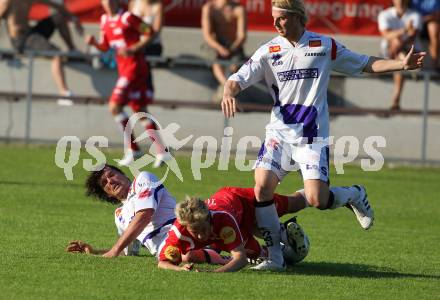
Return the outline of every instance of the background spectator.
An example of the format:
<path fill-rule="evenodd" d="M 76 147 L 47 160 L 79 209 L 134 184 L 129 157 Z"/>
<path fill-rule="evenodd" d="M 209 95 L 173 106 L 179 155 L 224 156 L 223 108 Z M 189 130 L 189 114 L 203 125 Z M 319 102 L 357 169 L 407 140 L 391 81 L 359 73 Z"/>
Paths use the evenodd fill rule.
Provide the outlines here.
<path fill-rule="evenodd" d="M 420 43 L 418 40 L 418 36 L 422 26 L 422 19 L 420 14 L 415 11 L 408 8 L 409 0 L 393 0 L 393 6 L 381 12 L 378 17 L 378 26 L 383 38 L 381 45 L 381 52 L 384 57 L 395 59 L 402 59 L 410 49 L 413 44 L 415 45 L 415 52 L 419 51 L 420 47 Z M 391 109 L 396 110 L 400 109 L 400 102 L 401 94 L 404 82 L 404 78 L 401 72 L 396 72 L 393 74 L 394 86 Z"/>
<path fill-rule="evenodd" d="M 433 67 L 440 73 L 440 63 L 439 59 L 440 45 L 440 0 L 412 0 L 410 6 L 421 14 L 426 25 L 427 32 L 429 40 L 429 53 L 433 61 Z"/>
<path fill-rule="evenodd" d="M 238 70 L 237 63 L 241 62 L 244 58 L 243 45 L 246 39 L 246 35 L 247 21 L 245 8 L 241 4 L 228 0 L 209 0 L 202 8 L 202 14 L 201 21 L 203 36 L 207 46 L 207 54 L 209 59 L 230 60 L 232 63 L 229 68 L 229 72 L 234 72 Z M 224 68 L 220 63 L 213 63 L 212 67 L 214 75 L 220 85 L 215 94 L 213 100 L 217 102 L 221 101 L 223 94 L 223 86 L 227 79 Z"/>
<path fill-rule="evenodd" d="M 60 49 L 48 41 L 57 28 L 70 51 L 74 51 L 76 49 L 73 43 L 66 20 L 73 21 L 79 34 L 83 34 L 83 29 L 77 17 L 68 12 L 63 5 L 47 0 L 34 1 L 30 0 L 0 0 L 0 17 L 6 19 L 8 33 L 10 37 L 12 45 L 17 52 L 21 53 L 26 50 L 47 51 L 55 51 Z M 52 74 L 58 89 L 61 96 L 71 96 L 72 92 L 68 88 L 66 83 L 62 60 L 60 56 L 54 56 L 52 59 Z M 29 26 L 29 12 L 33 3 L 38 2 L 48 5 L 56 11 L 56 13 L 38 22 L 33 26 Z"/>
<path fill-rule="evenodd" d="M 153 31 L 153 35 L 148 38 L 147 46 L 145 48 L 145 55 L 150 56 L 161 56 L 162 54 L 163 48 L 160 37 L 160 33 L 163 25 L 163 6 L 161 0 L 134 0 L 130 2 L 130 11 L 135 15 L 139 17 L 147 24 L 151 27 Z M 148 67 L 149 65 L 148 72 L 147 84 L 152 98 L 154 95 L 154 90 L 153 79 L 150 65 L 147 60 Z"/>

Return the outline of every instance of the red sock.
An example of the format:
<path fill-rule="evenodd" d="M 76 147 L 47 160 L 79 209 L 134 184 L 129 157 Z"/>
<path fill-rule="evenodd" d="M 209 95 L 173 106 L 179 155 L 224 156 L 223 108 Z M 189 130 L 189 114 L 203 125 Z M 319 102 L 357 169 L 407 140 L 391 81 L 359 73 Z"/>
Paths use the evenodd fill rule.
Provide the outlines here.
<path fill-rule="evenodd" d="M 163 143 L 160 137 L 157 132 L 158 129 L 155 123 L 151 120 L 143 120 L 143 124 L 152 142 L 156 144 L 156 149 L 157 153 L 161 153 L 168 152 L 167 148 Z"/>

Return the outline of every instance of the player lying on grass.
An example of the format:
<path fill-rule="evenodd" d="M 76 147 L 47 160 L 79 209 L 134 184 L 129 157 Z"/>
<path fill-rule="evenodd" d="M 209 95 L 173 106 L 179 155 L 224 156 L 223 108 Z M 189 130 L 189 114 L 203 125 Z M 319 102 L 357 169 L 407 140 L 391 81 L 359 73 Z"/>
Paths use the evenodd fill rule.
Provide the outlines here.
<path fill-rule="evenodd" d="M 137 254 L 140 244 L 146 247 L 152 255 L 156 255 L 160 245 L 165 238 L 175 219 L 174 211 L 176 204 L 175 199 L 153 174 L 146 172 L 142 172 L 131 182 L 127 176 L 119 169 L 107 164 L 102 170 L 92 172 L 86 181 L 87 195 L 96 197 L 108 202 L 122 205 L 115 210 L 115 223 L 120 237 L 111 249 L 99 250 L 94 248 L 90 245 L 81 241 L 71 241 L 67 248 L 67 252 L 77 252 L 95 254 L 101 254 L 105 257 L 115 257 L 123 253 L 127 255 Z M 197 262 L 207 261 L 223 265 L 227 260 L 211 249 L 200 249 L 190 255 Z M 182 261 L 187 261 L 185 256 Z"/>
<path fill-rule="evenodd" d="M 229 272 L 238 271 L 247 265 L 248 258 L 255 259 L 266 256 L 266 252 L 260 245 L 253 235 L 258 232 L 256 222 L 254 201 L 255 195 L 253 188 L 223 187 L 205 201 L 195 198 L 190 198 L 177 205 L 176 210 L 177 219 L 170 230 L 159 255 L 158 268 L 177 270 L 189 270 L 191 266 L 186 265 L 180 266 L 184 256 L 196 249 L 201 249 L 209 245 L 215 249 L 231 253 L 231 260 L 213 272 Z M 308 248 L 308 240 L 301 228 L 297 223 L 293 221 L 288 223 L 281 234 L 283 243 L 284 254 L 288 254 L 289 249 L 288 236 L 295 240 L 295 251 L 300 260 L 306 256 Z M 297 210 L 296 206 L 297 198 L 275 194 L 274 199 L 278 215 L 282 216 Z"/>
<path fill-rule="evenodd" d="M 174 210 L 176 201 L 164 186 L 158 183 L 158 179 L 152 174 L 147 172 L 142 172 L 131 183 L 127 176 L 119 169 L 113 166 L 107 165 L 101 171 L 92 172 L 86 181 L 87 194 L 112 203 L 124 203 L 115 210 L 115 221 L 120 237 L 111 249 L 95 249 L 89 244 L 79 241 L 71 241 L 66 250 L 70 252 L 78 252 L 92 254 L 101 254 L 105 257 L 115 257 L 123 253 L 127 255 L 136 254 L 141 243 L 153 255 L 157 255 L 160 246 L 166 237 L 167 233 L 175 219 Z M 182 256 L 182 261 L 187 262 L 225 264 L 229 259 L 221 256 L 215 251 L 211 249 L 199 249 L 193 250 Z M 293 197 L 288 203 L 290 211 L 297 210 Z"/>

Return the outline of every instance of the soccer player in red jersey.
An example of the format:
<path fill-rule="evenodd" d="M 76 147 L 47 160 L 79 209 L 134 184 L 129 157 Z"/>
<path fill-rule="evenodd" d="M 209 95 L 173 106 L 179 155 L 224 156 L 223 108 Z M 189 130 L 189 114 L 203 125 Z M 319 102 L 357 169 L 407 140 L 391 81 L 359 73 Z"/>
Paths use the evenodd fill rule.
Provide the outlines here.
<path fill-rule="evenodd" d="M 147 37 L 152 34 L 152 30 L 138 17 L 127 11 L 119 10 L 119 0 L 102 0 L 101 3 L 105 13 L 101 18 L 101 37 L 98 42 L 94 36 L 88 36 L 86 42 L 90 45 L 94 46 L 101 51 L 106 51 L 110 48 L 114 48 L 116 52 L 116 58 L 119 76 L 109 101 L 109 109 L 115 120 L 121 127 L 124 132 L 129 119 L 123 108 L 127 104 L 132 108 L 133 112 L 147 112 L 147 104 L 151 103 L 153 99 L 148 93 L 147 81 L 148 73 L 148 66 L 144 56 L 144 48 L 148 41 Z M 156 124 L 151 120 L 143 117 L 140 121 L 147 131 L 151 139 L 156 145 L 156 160 L 153 167 L 158 167 L 163 162 L 171 158 L 167 148 L 156 131 L 157 129 Z M 123 159 L 119 161 L 120 165 L 127 166 L 142 155 L 133 135 L 126 138 L 130 139 L 130 148 L 125 150 L 125 155 Z"/>
<path fill-rule="evenodd" d="M 169 231 L 168 236 L 160 250 L 158 267 L 163 269 L 182 270 L 187 271 L 191 269 L 192 265 L 187 264 L 179 266 L 182 261 L 182 257 L 192 250 L 210 246 L 214 249 L 231 253 L 232 259 L 226 264 L 213 271 L 216 272 L 231 272 L 241 270 L 247 263 L 247 258 L 257 258 L 264 254 L 262 248 L 253 235 L 258 232 L 256 224 L 254 200 L 255 196 L 253 188 L 223 187 L 205 201 L 196 198 L 192 198 L 178 204 L 176 210 L 177 219 Z M 297 201 L 301 195 L 286 196 L 275 194 L 274 200 L 279 217 L 300 210 L 301 201 Z M 196 261 L 194 258 L 189 261 Z"/>

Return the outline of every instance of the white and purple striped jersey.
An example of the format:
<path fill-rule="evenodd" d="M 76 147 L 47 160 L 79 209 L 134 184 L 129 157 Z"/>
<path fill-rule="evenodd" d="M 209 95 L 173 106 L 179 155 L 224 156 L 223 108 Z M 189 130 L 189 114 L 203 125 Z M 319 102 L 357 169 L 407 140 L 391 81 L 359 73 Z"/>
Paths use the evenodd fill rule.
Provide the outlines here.
<path fill-rule="evenodd" d="M 242 90 L 264 79 L 275 104 L 272 109 L 270 123 L 266 126 L 266 130 L 275 130 L 284 142 L 293 144 L 312 143 L 314 138 L 328 138 L 329 132 L 329 120 L 327 98 L 327 89 L 331 70 L 351 75 L 359 75 L 368 62 L 369 57 L 352 52 L 331 38 L 305 30 L 296 47 L 291 44 L 286 38 L 278 36 L 260 47 L 244 65 L 234 74 L 230 76 L 229 80 L 236 81 Z"/>
<path fill-rule="evenodd" d="M 174 210 L 176 205 L 176 201 L 163 185 L 159 183 L 159 179 L 154 174 L 147 172 L 141 172 L 134 180 L 131 185 L 128 195 L 122 206 L 116 209 L 115 214 L 115 222 L 118 230 L 118 234 L 122 235 L 135 215 L 139 210 L 147 209 L 151 208 L 155 210 L 151 220 L 147 226 L 136 239 L 145 246 L 153 256 L 156 254 L 159 246 L 165 238 L 169 228 L 171 227 L 175 219 L 175 215 Z"/>

